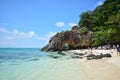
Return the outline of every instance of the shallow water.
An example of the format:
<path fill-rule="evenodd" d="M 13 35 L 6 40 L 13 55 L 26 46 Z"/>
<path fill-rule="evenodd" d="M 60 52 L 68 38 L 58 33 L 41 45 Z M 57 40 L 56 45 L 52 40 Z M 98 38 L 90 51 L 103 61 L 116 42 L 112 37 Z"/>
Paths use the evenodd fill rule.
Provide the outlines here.
<path fill-rule="evenodd" d="M 54 52 L 55 53 L 48 53 L 39 51 L 39 49 L 37 48 L 5 48 L 1 48 L 0 51 L 0 80 L 88 80 L 84 73 L 83 72 L 82 68 L 78 62 L 76 62 L 68 56 L 62 56 L 58 55 Z M 54 56 L 59 56 L 59 58 L 52 58 L 51 55 Z"/>

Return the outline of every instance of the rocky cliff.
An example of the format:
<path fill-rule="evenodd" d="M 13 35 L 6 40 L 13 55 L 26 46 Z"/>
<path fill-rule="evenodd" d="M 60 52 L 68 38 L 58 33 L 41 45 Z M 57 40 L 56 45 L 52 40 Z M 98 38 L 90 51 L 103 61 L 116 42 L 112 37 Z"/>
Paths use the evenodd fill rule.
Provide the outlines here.
<path fill-rule="evenodd" d="M 73 30 L 69 31 L 67 31 L 58 33 L 51 38 L 49 42 L 46 46 L 42 48 L 42 51 L 53 51 L 64 50 L 65 48 L 64 47 L 65 43 L 66 45 L 67 43 L 69 48 L 67 49 L 71 49 L 84 48 L 88 48 L 86 47 L 90 46 L 91 42 L 91 38 L 90 31 L 89 31 L 86 33 L 85 34 L 81 33 L 81 30 L 80 32 Z"/>

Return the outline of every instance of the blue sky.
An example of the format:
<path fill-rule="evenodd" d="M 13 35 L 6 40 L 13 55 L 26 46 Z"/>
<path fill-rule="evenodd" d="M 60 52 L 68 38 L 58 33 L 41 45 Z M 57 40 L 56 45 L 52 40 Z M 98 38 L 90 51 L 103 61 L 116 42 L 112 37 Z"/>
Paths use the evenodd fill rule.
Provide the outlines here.
<path fill-rule="evenodd" d="M 95 7 L 100 5 L 103 4 L 104 0 L 0 0 L 0 47 L 13 47 L 17 48 L 22 47 L 24 48 L 29 47 L 35 47 L 40 48 L 47 44 L 51 36 L 55 35 L 56 32 L 59 32 L 63 30 L 70 30 L 73 25 L 77 25 L 77 24 L 79 20 L 79 15 L 83 12 L 88 11 L 86 10 L 91 10 L 95 9 Z"/>

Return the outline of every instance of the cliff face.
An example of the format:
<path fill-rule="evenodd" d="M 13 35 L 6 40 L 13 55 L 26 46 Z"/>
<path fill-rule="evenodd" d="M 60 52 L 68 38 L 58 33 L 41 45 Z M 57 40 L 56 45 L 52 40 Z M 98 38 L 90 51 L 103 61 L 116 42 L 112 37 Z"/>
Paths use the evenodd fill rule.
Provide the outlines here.
<path fill-rule="evenodd" d="M 69 48 L 69 49 L 84 48 L 90 46 L 91 40 L 91 35 L 89 35 L 89 31 L 87 34 L 83 34 L 79 33 L 76 31 L 68 31 L 64 32 L 58 33 L 56 35 L 51 38 L 49 42 L 46 46 L 42 48 L 42 51 L 53 51 L 64 50 L 64 47 L 62 47 L 66 44 L 68 44 Z"/>

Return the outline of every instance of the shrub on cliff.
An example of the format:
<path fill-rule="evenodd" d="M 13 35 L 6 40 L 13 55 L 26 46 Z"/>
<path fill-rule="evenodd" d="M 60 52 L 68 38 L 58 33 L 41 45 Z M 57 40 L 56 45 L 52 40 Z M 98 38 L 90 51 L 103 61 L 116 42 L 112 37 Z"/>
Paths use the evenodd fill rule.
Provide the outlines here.
<path fill-rule="evenodd" d="M 88 29 L 86 27 L 82 27 L 81 30 L 81 34 L 87 34 L 88 33 Z"/>

